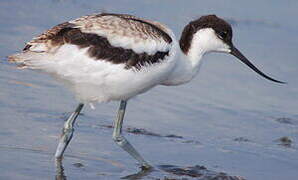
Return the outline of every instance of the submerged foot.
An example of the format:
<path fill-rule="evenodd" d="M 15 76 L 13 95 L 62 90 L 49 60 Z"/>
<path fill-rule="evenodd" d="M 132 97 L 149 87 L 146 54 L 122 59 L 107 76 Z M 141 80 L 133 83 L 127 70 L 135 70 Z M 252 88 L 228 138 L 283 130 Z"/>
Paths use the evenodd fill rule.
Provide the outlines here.
<path fill-rule="evenodd" d="M 130 175 L 124 176 L 126 177 L 121 177 L 121 179 L 127 179 L 131 180 L 142 179 L 150 174 L 150 173 L 154 171 L 154 170 L 153 166 L 151 166 L 147 164 L 148 165 L 142 165 L 140 168 L 142 169 L 138 172 Z"/>
<path fill-rule="evenodd" d="M 143 165 L 140 167 L 142 171 L 151 170 L 153 170 L 153 166 L 149 165 L 150 164 L 146 164 L 144 165 Z"/>

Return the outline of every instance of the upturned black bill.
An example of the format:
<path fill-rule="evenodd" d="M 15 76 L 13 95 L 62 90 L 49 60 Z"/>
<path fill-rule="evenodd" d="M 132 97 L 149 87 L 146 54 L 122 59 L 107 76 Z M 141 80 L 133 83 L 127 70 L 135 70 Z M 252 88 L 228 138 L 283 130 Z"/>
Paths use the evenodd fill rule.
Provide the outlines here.
<path fill-rule="evenodd" d="M 283 84 L 286 82 L 279 81 L 272 78 L 268 76 L 261 71 L 250 62 L 238 49 L 233 46 L 232 45 L 230 54 L 234 55 L 236 57 L 240 60 L 245 64 L 248 66 L 257 73 L 267 79 L 277 83 L 281 83 Z"/>

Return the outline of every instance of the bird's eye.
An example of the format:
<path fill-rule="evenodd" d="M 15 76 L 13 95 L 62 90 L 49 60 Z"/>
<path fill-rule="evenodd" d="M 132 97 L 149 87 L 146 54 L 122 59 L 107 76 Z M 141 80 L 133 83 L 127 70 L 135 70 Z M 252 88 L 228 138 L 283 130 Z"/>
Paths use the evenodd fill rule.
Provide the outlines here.
<path fill-rule="evenodd" d="M 227 36 L 227 32 L 225 31 L 220 31 L 217 33 L 220 39 L 225 39 Z"/>

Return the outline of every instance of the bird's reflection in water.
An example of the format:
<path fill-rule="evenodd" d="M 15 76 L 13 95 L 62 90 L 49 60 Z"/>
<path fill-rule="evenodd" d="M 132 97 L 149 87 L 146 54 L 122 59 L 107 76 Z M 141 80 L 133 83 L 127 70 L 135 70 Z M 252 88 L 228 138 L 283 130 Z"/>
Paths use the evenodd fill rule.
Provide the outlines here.
<path fill-rule="evenodd" d="M 128 175 L 120 178 L 123 179 L 136 180 L 141 179 L 146 176 L 150 174 L 150 173 L 154 171 L 154 169 L 152 166 L 151 168 L 147 169 L 149 168 L 145 169 L 142 169 L 138 172 L 134 174 Z"/>
<path fill-rule="evenodd" d="M 65 180 L 67 179 L 64 173 L 64 168 L 62 163 L 62 159 L 56 159 L 55 162 L 56 169 L 56 173 L 55 180 Z"/>
<path fill-rule="evenodd" d="M 121 178 L 121 179 L 125 179 L 134 180 L 141 179 L 146 176 L 150 174 L 150 173 L 154 171 L 154 168 L 150 168 L 148 169 L 142 169 L 138 172 L 133 174 L 122 177 Z M 56 159 L 55 161 L 56 171 L 55 180 L 67 180 L 67 178 L 65 174 L 63 165 L 62 160 L 63 159 Z"/>
<path fill-rule="evenodd" d="M 155 177 L 149 177 L 155 179 L 160 179 L 161 175 L 162 176 L 166 178 L 168 177 L 164 175 L 169 175 L 177 177 L 186 176 L 193 178 L 199 178 L 202 180 L 211 180 L 209 179 L 216 180 L 228 179 L 231 180 L 244 180 L 246 179 L 240 176 L 231 176 L 227 174 L 222 172 L 218 172 L 210 170 L 203 166 L 198 165 L 186 167 L 181 167 L 173 165 L 159 165 L 156 169 L 152 167 L 148 169 L 142 169 L 138 172 L 133 174 L 122 177 L 120 178 L 122 179 L 135 180 L 148 179 L 149 176 L 157 176 Z M 64 168 L 61 159 L 55 161 L 56 169 L 56 171 L 55 180 L 66 180 L 67 178 L 64 172 Z M 155 171 L 154 175 L 150 173 L 154 172 Z"/>

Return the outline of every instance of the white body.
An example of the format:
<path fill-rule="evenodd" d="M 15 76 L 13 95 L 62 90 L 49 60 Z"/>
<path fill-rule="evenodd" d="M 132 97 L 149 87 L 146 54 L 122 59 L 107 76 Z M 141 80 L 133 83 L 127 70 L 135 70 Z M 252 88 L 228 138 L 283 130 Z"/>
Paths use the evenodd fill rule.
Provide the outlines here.
<path fill-rule="evenodd" d="M 113 100 L 126 100 L 141 93 L 143 93 L 155 86 L 164 82 L 175 66 L 176 60 L 176 56 L 175 51 L 171 51 L 170 55 L 162 63 L 158 63 L 144 67 L 139 72 L 132 69 L 125 69 L 125 64 L 114 64 L 104 61 L 95 61 L 86 55 L 87 48 L 85 49 L 80 49 L 74 45 L 66 45 L 60 49 L 54 57 L 56 61 L 55 63 L 52 58 L 46 65 L 46 71 L 54 75 L 59 80 L 72 90 L 75 94 L 77 99 L 82 102 L 105 102 Z M 73 54 L 68 53 L 73 51 Z"/>

